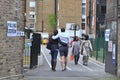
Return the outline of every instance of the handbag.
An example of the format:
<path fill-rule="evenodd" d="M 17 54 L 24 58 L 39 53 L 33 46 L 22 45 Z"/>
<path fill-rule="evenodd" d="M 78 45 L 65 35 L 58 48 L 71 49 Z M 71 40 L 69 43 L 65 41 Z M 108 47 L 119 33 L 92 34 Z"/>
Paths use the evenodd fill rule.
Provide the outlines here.
<path fill-rule="evenodd" d="M 51 42 L 52 40 L 50 35 L 48 42 L 46 46 L 47 49 L 51 50 L 51 45 L 53 44 Z"/>
<path fill-rule="evenodd" d="M 69 56 L 70 61 L 73 61 L 74 57 L 72 54 Z"/>
<path fill-rule="evenodd" d="M 48 42 L 46 48 L 50 50 L 51 50 L 51 44 L 52 43 Z"/>

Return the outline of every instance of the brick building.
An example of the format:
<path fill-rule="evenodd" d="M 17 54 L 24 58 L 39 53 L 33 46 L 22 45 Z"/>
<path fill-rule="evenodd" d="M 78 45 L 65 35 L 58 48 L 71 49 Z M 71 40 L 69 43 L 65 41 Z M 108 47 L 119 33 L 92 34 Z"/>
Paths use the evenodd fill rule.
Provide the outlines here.
<path fill-rule="evenodd" d="M 73 23 L 77 24 L 81 27 L 82 13 L 82 1 L 80 0 L 58 0 L 58 7 L 56 11 L 57 11 L 57 17 L 58 25 L 56 26 L 61 27 L 65 27 L 66 25 L 66 23 Z"/>
<path fill-rule="evenodd" d="M 37 23 L 36 24 L 36 31 L 48 32 L 52 31 L 51 30 L 49 26 L 49 20 L 48 19 L 49 15 L 54 14 L 55 14 L 55 0 L 37 0 L 36 5 L 37 6 L 36 11 L 37 11 L 36 14 L 37 12 L 36 19 Z"/>
<path fill-rule="evenodd" d="M 105 22 L 106 7 L 106 0 L 89 0 L 85 3 L 87 3 L 86 8 L 87 6 L 86 11 L 86 17 L 87 15 L 86 20 L 86 26 L 87 30 L 86 28 L 87 32 L 88 33 L 94 37 L 104 37 Z"/>
<path fill-rule="evenodd" d="M 36 0 L 26 0 L 26 28 L 30 29 L 34 31 L 36 31 L 35 25 L 36 27 Z"/>
<path fill-rule="evenodd" d="M 24 7 L 25 3 L 24 0 L 0 0 L 0 38 L 1 36 L 0 41 L 0 79 L 5 80 L 3 79 L 8 80 L 14 80 L 11 78 L 16 77 L 16 80 L 22 76 L 23 68 L 22 63 L 23 65 L 23 55 L 24 45 L 23 47 L 24 43 L 24 37 L 16 35 L 16 32 L 19 31 L 23 32 L 24 30 L 24 13 L 25 9 L 24 11 L 25 5 Z M 4 79 L 7 78 L 9 79 Z M 17 22 L 17 26 L 16 24 Z"/>
<path fill-rule="evenodd" d="M 38 32 L 44 32 L 42 31 L 46 32 L 50 30 L 49 26 L 48 17 L 50 14 L 54 14 L 55 12 L 55 3 L 54 2 L 56 1 L 52 0 L 51 1 L 49 0 L 26 0 L 26 27 L 33 30 L 33 31 Z"/>
<path fill-rule="evenodd" d="M 66 23 L 73 23 L 78 24 L 81 28 L 81 19 L 82 21 L 81 15 L 82 17 L 81 13 L 82 15 L 81 11 L 82 13 L 81 8 L 82 10 L 81 6 L 82 4 L 81 2 L 83 1 L 79 0 L 50 0 L 52 1 L 48 0 L 37 0 L 36 7 L 37 5 L 36 14 L 36 29 L 37 27 L 36 31 L 50 32 L 51 30 L 49 24 L 48 17 L 50 14 L 54 14 L 56 15 L 57 25 L 55 26 L 62 28 L 60 27 L 65 27 L 66 25 Z"/>
<path fill-rule="evenodd" d="M 96 34 L 96 26 L 97 28 L 96 23 L 96 13 L 97 15 L 96 8 L 97 10 L 96 4 L 96 0 L 86 0 L 86 25 L 85 23 L 86 27 L 86 33 L 90 35 L 91 37 L 95 38 Z"/>

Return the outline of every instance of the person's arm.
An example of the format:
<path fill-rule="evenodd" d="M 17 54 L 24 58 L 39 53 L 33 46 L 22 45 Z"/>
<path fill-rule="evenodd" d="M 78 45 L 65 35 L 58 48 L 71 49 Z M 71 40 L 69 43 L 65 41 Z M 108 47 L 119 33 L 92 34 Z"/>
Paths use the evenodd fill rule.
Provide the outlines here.
<path fill-rule="evenodd" d="M 80 47 L 80 53 L 83 54 L 83 46 L 85 42 L 83 41 L 82 40 Z"/>
<path fill-rule="evenodd" d="M 93 48 L 91 43 L 89 39 L 89 46 L 91 50 L 92 52 L 93 50 Z"/>
<path fill-rule="evenodd" d="M 58 33 L 55 37 L 53 34 L 52 39 L 57 39 L 59 37 Z"/>

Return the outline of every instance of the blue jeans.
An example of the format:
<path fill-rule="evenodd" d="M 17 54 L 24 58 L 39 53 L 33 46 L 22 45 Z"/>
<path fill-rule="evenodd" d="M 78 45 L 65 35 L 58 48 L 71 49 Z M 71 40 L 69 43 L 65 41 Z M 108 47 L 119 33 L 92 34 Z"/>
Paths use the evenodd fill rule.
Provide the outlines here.
<path fill-rule="evenodd" d="M 57 60 L 58 50 L 54 50 L 52 51 L 51 52 L 51 61 L 52 61 L 56 62 Z"/>
<path fill-rule="evenodd" d="M 74 55 L 74 60 L 75 64 L 78 64 L 79 57 L 80 55 L 79 54 L 81 53 L 76 54 L 78 55 Z"/>

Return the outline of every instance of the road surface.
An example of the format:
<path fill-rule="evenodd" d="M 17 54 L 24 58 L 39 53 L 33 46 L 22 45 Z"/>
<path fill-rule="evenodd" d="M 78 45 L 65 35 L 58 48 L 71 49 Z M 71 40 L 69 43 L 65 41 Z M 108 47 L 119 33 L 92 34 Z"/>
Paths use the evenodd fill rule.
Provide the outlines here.
<path fill-rule="evenodd" d="M 89 60 L 88 66 L 86 66 L 82 65 L 82 56 L 80 56 L 79 64 L 77 65 L 74 64 L 74 62 L 69 60 L 69 57 L 68 60 L 67 70 L 65 71 L 61 71 L 61 66 L 59 56 L 59 54 L 57 60 L 56 72 L 51 71 L 50 67 L 51 69 L 50 61 L 51 57 L 49 53 L 50 51 L 46 49 L 46 45 L 42 45 L 41 47 L 41 51 L 43 56 L 43 63 L 42 65 L 37 67 L 37 68 L 30 70 L 28 70 L 28 71 L 24 73 L 25 79 L 26 80 L 67 80 L 65 79 L 72 80 L 96 80 L 104 78 L 111 78 L 115 77 L 115 76 L 105 72 L 104 69 L 105 71 L 105 65 L 102 63 L 96 61 L 92 59 Z M 71 48 L 69 51 L 69 55 L 71 54 L 70 52 Z"/>

